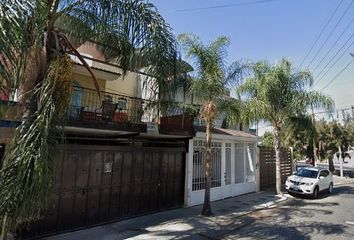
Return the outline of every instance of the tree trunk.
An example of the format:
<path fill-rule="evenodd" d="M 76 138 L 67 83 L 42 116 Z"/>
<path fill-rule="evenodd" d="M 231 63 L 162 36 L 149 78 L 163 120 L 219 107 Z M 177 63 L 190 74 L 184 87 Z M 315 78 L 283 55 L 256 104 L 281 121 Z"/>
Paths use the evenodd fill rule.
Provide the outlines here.
<path fill-rule="evenodd" d="M 314 158 L 313 156 L 314 161 L 313 162 L 313 166 L 317 166 L 318 157 L 317 156 L 317 148 L 315 142 L 313 145 L 313 150 Z"/>
<path fill-rule="evenodd" d="M 332 174 L 333 173 L 335 172 L 334 162 L 333 164 L 333 154 L 331 159 L 330 157 L 328 160 L 329 170 Z"/>
<path fill-rule="evenodd" d="M 204 203 L 203 207 L 202 212 L 201 214 L 205 216 L 210 216 L 212 215 L 210 199 L 211 179 L 211 163 L 212 159 L 211 150 L 211 140 L 212 136 L 211 131 L 211 125 L 212 125 L 210 120 L 206 120 L 206 146 L 205 167 L 205 188 Z"/>
<path fill-rule="evenodd" d="M 281 142 L 280 132 L 280 128 L 279 127 L 275 127 L 274 130 L 274 143 L 276 168 L 276 194 L 282 194 L 281 185 L 281 175 L 280 160 Z"/>

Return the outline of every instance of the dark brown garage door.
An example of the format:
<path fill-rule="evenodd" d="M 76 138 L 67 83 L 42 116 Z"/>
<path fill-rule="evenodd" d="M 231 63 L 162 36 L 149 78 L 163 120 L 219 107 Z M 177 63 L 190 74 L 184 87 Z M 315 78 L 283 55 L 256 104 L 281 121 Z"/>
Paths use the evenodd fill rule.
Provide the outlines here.
<path fill-rule="evenodd" d="M 29 235 L 57 232 L 89 226 L 114 220 L 182 206 L 184 197 L 184 181 L 185 153 L 183 148 L 138 148 L 95 146 L 68 146 L 65 151 L 57 169 L 54 190 L 49 199 L 48 209 L 44 214 L 44 218 L 32 225 Z"/>

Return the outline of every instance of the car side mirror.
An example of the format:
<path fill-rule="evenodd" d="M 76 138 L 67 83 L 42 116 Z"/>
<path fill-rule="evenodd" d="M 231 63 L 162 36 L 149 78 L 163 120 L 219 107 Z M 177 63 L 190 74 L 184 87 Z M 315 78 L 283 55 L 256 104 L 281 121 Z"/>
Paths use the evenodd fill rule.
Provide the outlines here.
<path fill-rule="evenodd" d="M 297 172 L 298 171 L 293 171 L 292 175 L 293 174 L 294 176 Z"/>
<path fill-rule="evenodd" d="M 322 176 L 319 176 L 319 179 L 324 179 L 326 177 Z"/>

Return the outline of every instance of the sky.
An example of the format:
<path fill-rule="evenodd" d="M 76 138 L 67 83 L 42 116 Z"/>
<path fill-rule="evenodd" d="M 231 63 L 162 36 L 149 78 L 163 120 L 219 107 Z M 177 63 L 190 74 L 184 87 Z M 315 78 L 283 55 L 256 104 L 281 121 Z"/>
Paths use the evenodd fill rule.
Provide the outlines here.
<path fill-rule="evenodd" d="M 253 61 L 266 60 L 275 63 L 283 57 L 289 58 L 297 69 L 303 61 L 301 68 L 309 68 L 314 74 L 314 90 L 322 90 L 334 99 L 337 110 L 354 105 L 354 59 L 349 53 L 354 53 L 353 37 L 354 23 L 354 0 L 177 0 L 148 0 L 156 6 L 160 13 L 170 25 L 176 35 L 183 33 L 193 33 L 199 36 L 205 44 L 220 36 L 228 36 L 231 41 L 227 57 L 228 63 L 241 59 Z M 317 38 L 318 40 L 309 55 L 305 58 Z M 322 117 L 319 113 L 316 117 Z"/>

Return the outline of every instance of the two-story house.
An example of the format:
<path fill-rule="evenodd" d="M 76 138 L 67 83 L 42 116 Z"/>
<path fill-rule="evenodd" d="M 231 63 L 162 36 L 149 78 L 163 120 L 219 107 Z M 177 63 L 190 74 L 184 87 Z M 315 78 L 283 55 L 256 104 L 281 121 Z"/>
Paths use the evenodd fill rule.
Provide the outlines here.
<path fill-rule="evenodd" d="M 57 160 L 53 190 L 48 200 L 48 205 L 41 218 L 23 232 L 29 236 L 73 230 L 139 215 L 179 207 L 201 204 L 204 196 L 204 177 L 205 129 L 201 120 L 187 114 L 177 107 L 161 110 L 154 104 L 157 99 L 156 91 L 148 84 L 153 76 L 148 76 L 142 71 L 129 71 L 124 75 L 117 63 L 107 61 L 104 55 L 93 46 L 85 44 L 78 48 L 98 80 L 101 93 L 99 97 L 95 89 L 91 76 L 82 64 L 73 56 L 74 65 L 72 79 L 74 84 L 65 129 L 66 144 L 61 146 L 62 154 Z M 212 182 L 211 199 L 215 200 L 255 191 L 257 182 L 257 165 L 256 144 L 260 139 L 248 132 L 243 132 L 236 129 L 222 129 L 223 115 L 216 120 L 213 132 L 213 144 Z M 10 140 L 14 129 L 20 122 L 22 116 L 15 116 L 17 103 L 3 97 L 2 102 L 8 107 L 0 122 L 0 157 Z M 193 105 L 200 105 L 200 101 L 182 89 L 178 89 L 172 97 L 173 102 Z M 188 64 L 184 63 L 186 71 L 194 70 Z"/>

